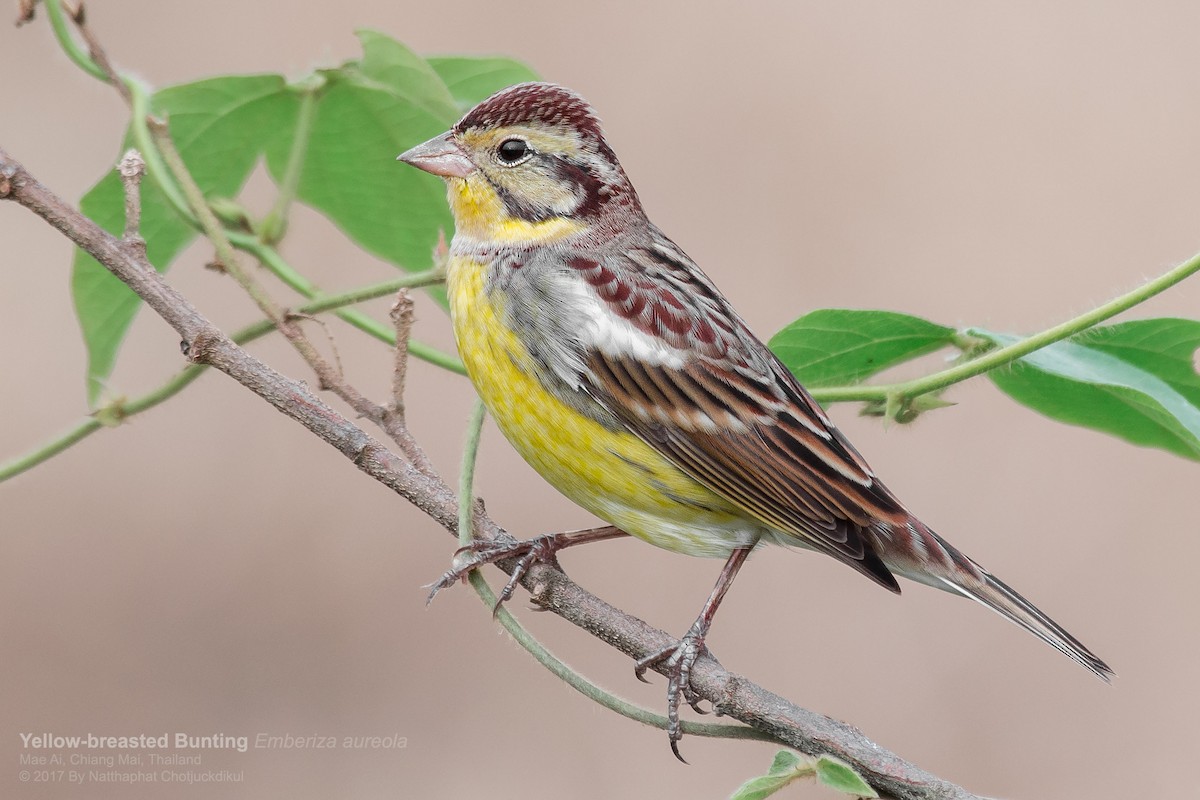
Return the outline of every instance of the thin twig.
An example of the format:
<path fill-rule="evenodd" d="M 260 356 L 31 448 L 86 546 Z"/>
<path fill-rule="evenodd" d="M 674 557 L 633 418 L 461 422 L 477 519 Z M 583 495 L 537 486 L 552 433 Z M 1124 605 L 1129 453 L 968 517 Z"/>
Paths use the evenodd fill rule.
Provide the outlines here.
<path fill-rule="evenodd" d="M 405 405 L 404 398 L 408 360 L 408 347 L 414 320 L 414 304 L 410 292 L 402 287 L 397 293 L 389 313 L 395 332 L 395 340 L 392 391 L 393 398 L 389 411 L 401 423 L 405 423 Z"/>
<path fill-rule="evenodd" d="M 44 0 L 44 5 L 53 31 L 65 54 L 85 72 L 101 81 L 109 82 L 109 76 L 79 45 L 75 40 L 71 31 L 71 25 L 67 19 L 67 15 L 63 8 L 62 0 Z M 36 0 L 30 4 L 36 6 Z"/>
<path fill-rule="evenodd" d="M 84 3 L 80 0 L 73 10 L 68 9 L 68 13 L 88 48 L 89 55 L 92 60 L 105 74 L 110 82 L 122 97 L 126 104 L 132 107 L 132 97 L 130 89 L 112 65 L 105 51 L 88 25 Z"/>
<path fill-rule="evenodd" d="M 164 280 L 147 261 L 56 196 L 0 148 L 0 194 L 33 211 L 112 271 L 180 334 L 189 359 L 218 368 L 329 443 L 361 469 L 411 502 L 450 532 L 457 531 L 458 497 L 438 476 L 401 459 L 318 398 L 302 383 L 286 378 L 240 348 Z M 967 791 L 926 772 L 869 741 L 850 726 L 803 709 L 727 670 L 710 658 L 700 658 L 692 673 L 692 686 L 722 713 L 751 725 L 802 752 L 815 755 L 827 752 L 845 760 L 881 793 L 905 800 L 978 800 Z M 536 564 L 522 581 L 536 602 L 634 658 L 642 658 L 675 642 L 671 637 L 593 596 L 551 565 Z M 476 516 L 477 534 L 492 537 L 503 532 L 482 512 Z"/>
<path fill-rule="evenodd" d="M 147 121 L 155 144 L 167 167 L 182 190 L 192 212 L 199 221 L 206 236 L 214 246 L 226 272 L 241 286 L 265 315 L 270 319 L 316 374 L 321 388 L 331 391 L 347 403 L 358 413 L 384 428 L 385 409 L 367 398 L 345 380 L 344 376 L 319 353 L 300 328 L 284 309 L 277 305 L 250 272 L 244 269 L 222 225 L 207 203 L 201 190 L 192 177 L 175 146 L 166 121 L 151 117 Z"/>
<path fill-rule="evenodd" d="M 129 149 L 117 166 L 124 190 L 125 200 L 125 217 L 124 240 L 128 245 L 145 247 L 145 242 L 140 233 L 141 205 L 140 198 L 140 185 L 146 170 L 146 165 L 144 160 L 136 149 Z"/>
<path fill-rule="evenodd" d="M 405 412 L 404 395 L 414 313 L 413 302 L 408 287 L 398 289 L 390 313 L 394 329 L 394 342 L 392 400 L 384 409 L 378 423 L 417 468 L 434 475 L 434 468 L 423 450 L 407 432 Z"/>
<path fill-rule="evenodd" d="M 398 290 L 389 314 L 394 328 L 394 346 L 392 392 L 392 402 L 382 409 L 382 414 L 376 422 L 403 451 L 412 463 L 419 469 L 429 474 L 435 474 L 432 463 L 408 432 L 405 419 L 404 395 L 414 313 L 413 304 L 409 291 L 407 287 Z"/>
<path fill-rule="evenodd" d="M 287 318 L 290 322 L 309 321 L 318 325 L 324 334 L 332 356 L 332 364 L 328 364 L 341 381 L 345 381 L 345 372 L 338 349 L 335 336 L 326 321 L 317 316 L 300 311 L 288 311 Z"/>
<path fill-rule="evenodd" d="M 318 298 L 323 294 L 318 287 L 288 264 L 275 248 L 264 243 L 257 236 L 228 230 L 228 239 L 238 250 L 251 254 L 269 271 L 289 287 L 308 299 Z M 373 337 L 390 345 L 395 343 L 393 329 L 356 309 L 343 309 L 336 313 L 346 322 Z M 452 355 L 410 338 L 408 345 L 408 354 L 460 375 L 465 375 L 465 369 L 460 360 Z M 444 272 L 435 267 L 429 270 L 409 273 L 397 287 L 419 288 L 440 284 L 444 279 Z"/>

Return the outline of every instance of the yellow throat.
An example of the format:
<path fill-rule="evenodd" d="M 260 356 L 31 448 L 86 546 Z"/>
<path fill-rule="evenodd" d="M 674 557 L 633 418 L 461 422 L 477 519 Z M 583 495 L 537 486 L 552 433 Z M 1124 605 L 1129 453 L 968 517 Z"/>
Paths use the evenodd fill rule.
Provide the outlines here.
<path fill-rule="evenodd" d="M 555 217 L 542 221 L 533 222 L 515 217 L 509 214 L 498 194 L 482 175 L 477 172 L 465 178 L 447 179 L 449 203 L 455 220 L 456 236 L 461 235 L 479 241 L 503 243 L 536 243 L 556 241 L 583 230 L 583 224 L 565 217 Z"/>

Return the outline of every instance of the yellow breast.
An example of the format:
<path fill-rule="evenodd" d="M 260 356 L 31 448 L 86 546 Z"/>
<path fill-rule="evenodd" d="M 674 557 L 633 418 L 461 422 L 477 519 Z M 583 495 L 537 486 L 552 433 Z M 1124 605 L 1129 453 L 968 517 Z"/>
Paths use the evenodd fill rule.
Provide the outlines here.
<path fill-rule="evenodd" d="M 540 384 L 528 352 L 517 335 L 504 324 L 502 292 L 487 293 L 483 287 L 487 265 L 452 257 L 448 272 L 448 290 L 459 353 L 479 394 L 501 431 L 528 463 L 552 485 L 582 507 L 631 534 L 666 548 L 695 555 L 724 556 L 734 547 L 754 539 L 756 527 L 715 494 L 679 470 L 652 447 L 626 430 L 611 430 L 560 401 Z"/>

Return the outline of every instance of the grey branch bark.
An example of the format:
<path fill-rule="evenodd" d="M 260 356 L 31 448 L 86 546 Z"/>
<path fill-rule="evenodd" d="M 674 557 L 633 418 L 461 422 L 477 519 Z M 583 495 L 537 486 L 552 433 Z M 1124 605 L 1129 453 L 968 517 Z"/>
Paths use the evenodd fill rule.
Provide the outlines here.
<path fill-rule="evenodd" d="M 10 199 L 34 212 L 115 274 L 180 334 L 184 357 L 222 371 L 335 448 L 359 468 L 403 497 L 451 533 L 456 534 L 458 501 L 454 492 L 434 471 L 407 429 L 395 424 L 389 432 L 406 455 L 400 457 L 321 400 L 304 383 L 283 376 L 239 347 L 162 278 L 146 259 L 141 243 L 109 234 L 42 185 L 0 147 L 0 199 Z M 809 755 L 832 754 L 850 763 L 882 795 L 900 800 L 982 800 L 962 788 L 926 772 L 876 744 L 849 725 L 799 707 L 743 677 L 727 671 L 711 658 L 700 658 L 691 676 L 694 689 L 722 713 L 770 734 L 783 743 Z M 637 660 L 661 650 L 675 641 L 669 635 L 612 606 L 580 587 L 557 568 L 543 564 L 535 566 L 522 581 L 535 602 Z M 491 537 L 508 535 L 482 512 L 476 514 L 477 535 Z"/>

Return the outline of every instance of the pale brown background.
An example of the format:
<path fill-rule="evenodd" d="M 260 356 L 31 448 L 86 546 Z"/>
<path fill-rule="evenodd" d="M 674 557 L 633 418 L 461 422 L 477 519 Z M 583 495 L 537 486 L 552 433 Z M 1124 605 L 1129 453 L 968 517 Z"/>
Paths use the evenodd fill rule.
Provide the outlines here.
<path fill-rule="evenodd" d="M 424 2 L 254 3 L 231 1 L 135 3 L 93 2 L 90 15 L 116 61 L 160 86 L 224 72 L 299 71 L 357 55 L 355 27 L 379 27 L 424 52 L 512 53 L 594 101 L 653 218 L 707 269 L 763 336 L 813 306 L 889 307 L 951 324 L 1030 332 L 1085 310 L 1200 249 L 1200 5 L 1193 3 L 675 3 Z M 304 431 L 222 376 L 209 374 L 181 397 L 0 487 L 0 795 L 38 797 L 723 797 L 770 762 L 773 747 L 686 739 L 687 768 L 671 759 L 664 734 L 612 716 L 565 688 L 499 632 L 471 593 L 456 588 L 425 609 L 423 586 L 444 569 L 453 545 L 444 533 Z M 826 558 L 776 551 L 760 554 L 744 572 L 717 621 L 711 644 L 723 662 L 802 704 L 847 720 L 921 765 L 986 795 L 1029 798 L 1193 797 L 1198 733 L 1196 464 L 1051 422 L 1015 406 L 979 379 L 950 393 L 959 404 L 908 427 L 885 427 L 842 406 L 835 415 L 888 481 L 932 526 L 1045 608 L 1116 667 L 1121 677 L 1108 688 L 1042 644 L 970 603 L 911 584 L 899 600 Z M 28 450 L 83 414 L 83 352 L 68 300 L 69 245 L 24 209 L 0 205 L 0 458 Z M 114 159 L 125 113 L 112 92 L 67 64 L 43 20 L 22 31 L 0 26 L 0 143 L 57 192 L 76 200 Z M 205 754 L 205 767 L 244 770 L 245 783 L 227 788 L 36 787 L 17 783 L 19 732 L 404 735 L 405 751 Z M 690 623 L 720 566 L 623 541 L 565 555 L 570 574 L 611 601 L 677 634 Z M 479 485 L 496 520 L 526 534 L 588 525 L 585 515 L 547 489 L 492 430 L 486 432 Z M 452 474 L 470 401 L 468 385 L 419 363 L 411 372 L 411 421 L 438 464 Z M 301 213 L 286 255 L 330 289 L 383 279 L 391 269 L 346 246 L 323 219 Z M 659 709 L 664 684 L 637 684 L 626 659 L 555 618 L 522 612 L 525 621 L 568 661 L 614 691 Z M 139 316 L 111 390 L 138 395 L 180 367 L 176 336 L 150 314 Z M 208 251 L 194 247 L 170 275 L 207 313 L 230 328 L 255 316 L 222 279 L 200 269 Z M 378 398 L 388 389 L 388 352 L 334 327 L 349 376 Z M 1137 310 L 1136 315 L 1199 315 L 1200 285 L 1191 283 Z M 450 347 L 444 315 L 421 300 L 418 336 Z M 292 374 L 307 374 L 277 340 L 253 349 Z M 798 787 L 788 797 L 828 797 L 821 788 Z M 260 180 L 251 193 L 261 210 L 271 198 Z"/>

